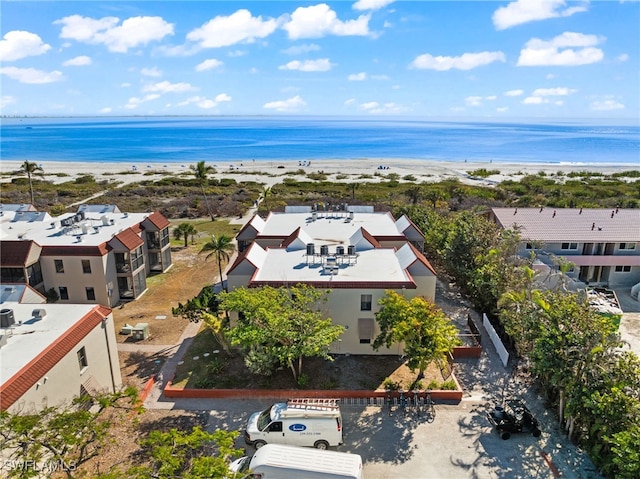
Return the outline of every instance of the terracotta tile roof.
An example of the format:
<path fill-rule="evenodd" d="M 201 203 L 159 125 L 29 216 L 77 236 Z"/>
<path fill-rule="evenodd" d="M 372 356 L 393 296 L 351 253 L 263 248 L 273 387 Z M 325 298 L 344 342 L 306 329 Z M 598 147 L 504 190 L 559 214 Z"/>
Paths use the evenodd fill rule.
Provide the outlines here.
<path fill-rule="evenodd" d="M 104 256 L 110 251 L 110 247 L 105 243 L 101 243 L 100 245 L 92 246 L 48 246 L 43 248 L 41 256 Z"/>
<path fill-rule="evenodd" d="M 121 232 L 114 237 L 119 240 L 128 250 L 132 251 L 145 243 L 131 228 L 127 228 Z"/>
<path fill-rule="evenodd" d="M 35 242 L 32 241 L 16 240 L 14 241 L 2 241 L 0 249 L 0 264 L 4 267 L 22 267 L 27 266 L 27 263 L 31 249 Z"/>
<path fill-rule="evenodd" d="M 412 281 L 399 282 L 379 281 L 366 281 L 360 282 L 356 281 L 350 282 L 313 281 L 312 281 L 303 281 L 304 284 L 312 287 L 326 289 L 397 289 L 401 288 L 412 289 L 417 289 L 417 285 Z M 292 285 L 291 281 L 255 281 L 251 280 L 248 287 L 258 287 L 262 286 L 281 287 L 289 287 Z"/>
<path fill-rule="evenodd" d="M 147 217 L 147 219 L 153 223 L 160 230 L 165 228 L 169 226 L 171 224 L 170 223 L 160 212 L 156 211 Z"/>
<path fill-rule="evenodd" d="M 98 305 L 82 318 L 20 370 L 0 386 L 0 410 L 6 410 L 22 397 L 39 380 L 44 376 L 100 323 L 103 319 L 111 314 L 111 309 L 104 306 Z"/>

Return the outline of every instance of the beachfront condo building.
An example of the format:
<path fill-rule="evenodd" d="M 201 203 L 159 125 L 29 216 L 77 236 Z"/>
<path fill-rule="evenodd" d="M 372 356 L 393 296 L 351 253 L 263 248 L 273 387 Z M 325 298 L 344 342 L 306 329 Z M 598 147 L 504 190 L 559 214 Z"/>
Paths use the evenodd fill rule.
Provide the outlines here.
<path fill-rule="evenodd" d="M 169 231 L 169 222 L 161 213 L 123 213 L 113 205 L 81 205 L 77 212 L 53 217 L 44 212 L 30 211 L 8 205 L 0 205 L 0 283 L 27 284 L 42 293 L 57 295 L 59 302 L 68 304 L 79 303 L 100 304 L 111 307 L 123 301 L 135 300 L 147 290 L 146 281 L 148 274 L 166 272 L 172 266 Z"/>
<path fill-rule="evenodd" d="M 105 306 L 85 304 L 42 304 L 43 296 L 38 302 L 37 294 L 27 286 L 2 284 L 3 296 L 0 312 L 0 409 L 22 413 L 35 411 L 44 408 L 70 404 L 75 397 L 119 390 L 122 384 L 112 312 Z M 35 299 L 37 303 L 23 302 L 30 301 Z"/>
<path fill-rule="evenodd" d="M 411 298 L 420 295 L 435 301 L 436 272 L 422 253 L 424 235 L 405 215 L 396 221 L 390 213 L 374 211 L 372 206 L 342 206 L 334 209 L 319 210 L 308 207 L 289 207 L 283 212 L 271 212 L 266 219 L 255 215 L 237 235 L 240 254 L 227 273 L 227 288 L 270 286 L 277 287 L 303 284 L 330 291 L 324 311 L 327 317 L 346 328 L 339 341 L 332 345 L 332 352 L 339 354 L 402 354 L 401 345 L 373 350 L 372 344 L 379 331 L 375 318 L 379 302 L 387 290 L 392 290 Z"/>
<path fill-rule="evenodd" d="M 616 208 L 609 209 L 569 208 L 513 208 L 492 208 L 488 213 L 489 218 L 505 229 L 517 229 L 522 239 L 519 254 L 528 257 L 533 252 L 540 263 L 552 270 L 557 268 L 557 258 L 560 257 L 574 265 L 567 274 L 579 287 L 594 286 L 616 288 L 630 288 L 632 296 L 637 299 L 640 288 L 640 210 Z"/>

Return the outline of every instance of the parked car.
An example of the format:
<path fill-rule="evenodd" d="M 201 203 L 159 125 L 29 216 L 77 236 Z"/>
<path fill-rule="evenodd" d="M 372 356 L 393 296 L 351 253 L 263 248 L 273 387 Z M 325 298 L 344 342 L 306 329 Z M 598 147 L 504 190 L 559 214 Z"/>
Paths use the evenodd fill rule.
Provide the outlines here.
<path fill-rule="evenodd" d="M 488 414 L 488 418 L 491 423 L 496 429 L 502 439 L 506 440 L 510 438 L 512 433 L 530 433 L 535 437 L 539 437 L 541 433 L 538 421 L 522 401 L 518 399 L 505 400 L 504 405 L 496 405 L 493 410 Z"/>
<path fill-rule="evenodd" d="M 252 457 L 246 456 L 234 461 L 230 466 L 230 470 L 236 475 L 232 477 L 247 477 L 265 479 L 363 479 L 363 468 L 362 459 L 360 455 L 334 451 L 320 450 L 302 447 L 278 444 L 267 444 L 257 450 Z"/>
<path fill-rule="evenodd" d="M 285 403 L 276 403 L 263 411 L 259 411 L 252 414 L 245 429 L 245 442 L 249 445 L 253 445 L 258 449 L 269 443 L 284 444 L 313 447 L 320 449 L 342 445 L 343 441 L 342 418 L 339 406 L 339 399 L 300 399 L 291 399 Z"/>

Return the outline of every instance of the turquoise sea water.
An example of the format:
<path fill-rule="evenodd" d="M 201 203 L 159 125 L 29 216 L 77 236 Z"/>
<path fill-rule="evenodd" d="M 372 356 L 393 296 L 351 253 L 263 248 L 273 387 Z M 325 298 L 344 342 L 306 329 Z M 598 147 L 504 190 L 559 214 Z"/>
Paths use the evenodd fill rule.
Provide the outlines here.
<path fill-rule="evenodd" d="M 640 167 L 640 127 L 636 125 L 605 125 L 573 123 L 540 124 L 524 123 L 441 122 L 410 119 L 361 119 L 306 117 L 124 117 L 120 118 L 4 118 L 0 123 L 0 157 L 4 160 L 91 162 L 135 162 L 191 163 L 198 161 L 298 160 L 333 159 L 356 160 L 360 158 L 400 158 L 457 161 L 528 162 L 560 164 L 625 165 Z"/>

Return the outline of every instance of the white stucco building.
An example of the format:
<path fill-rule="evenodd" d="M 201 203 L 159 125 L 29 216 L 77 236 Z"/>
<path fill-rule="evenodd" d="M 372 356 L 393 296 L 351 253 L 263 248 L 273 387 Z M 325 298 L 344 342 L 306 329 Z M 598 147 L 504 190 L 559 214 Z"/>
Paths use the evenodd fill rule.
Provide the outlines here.
<path fill-rule="evenodd" d="M 82 394 L 94 394 L 98 392 L 112 392 L 119 389 L 122 385 L 113 320 L 111 309 L 104 306 L 84 304 L 33 304 L 4 301 L 0 310 L 0 409 L 15 412 L 39 410 L 44 407 L 69 404 L 73 398 Z"/>
<path fill-rule="evenodd" d="M 409 297 L 422 296 L 435 300 L 436 273 L 421 251 L 425 237 L 406 216 L 396 220 L 388 213 L 375 213 L 371 207 L 353 207 L 346 211 L 316 212 L 310 208 L 296 207 L 281 213 L 270 213 L 266 220 L 256 216 L 236 235 L 242 252 L 226 274 L 229 290 L 244 286 L 253 287 L 267 285 L 275 287 L 303 284 L 330 291 L 326 308 L 326 316 L 348 329 L 332 347 L 333 353 L 368 354 L 400 354 L 400 346 L 374 351 L 371 344 L 379 332 L 375 319 L 378 303 L 387 290 L 393 290 Z"/>
<path fill-rule="evenodd" d="M 95 303 L 113 306 L 122 301 L 137 299 L 146 289 L 146 278 L 151 272 L 166 272 L 172 266 L 169 231 L 169 221 L 158 212 L 150 213 L 122 213 L 114 205 L 82 205 L 76 213 L 63 215 L 53 218 L 46 213 L 14 208 L 9 205 L 0 205 L 0 281 L 4 283 L 25 283 L 44 294 L 52 289 L 58 294 L 60 303 Z"/>

